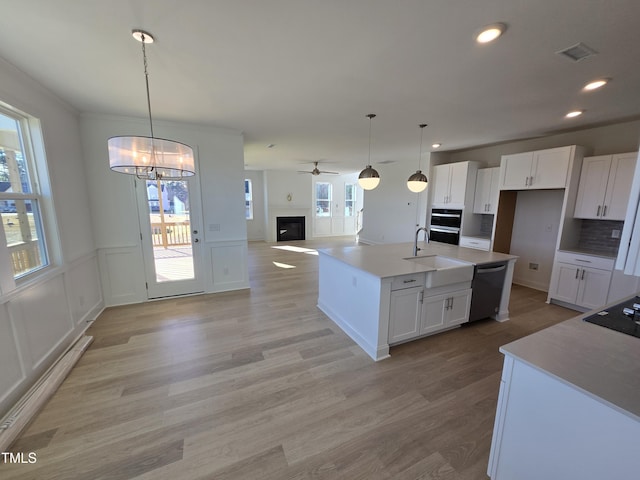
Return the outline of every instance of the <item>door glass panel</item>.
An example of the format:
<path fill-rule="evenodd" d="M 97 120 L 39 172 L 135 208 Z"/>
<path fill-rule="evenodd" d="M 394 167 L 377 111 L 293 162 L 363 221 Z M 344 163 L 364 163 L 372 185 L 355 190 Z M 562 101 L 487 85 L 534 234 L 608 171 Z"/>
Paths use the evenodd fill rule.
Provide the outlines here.
<path fill-rule="evenodd" d="M 191 233 L 189 197 L 188 185 L 187 181 L 161 180 L 147 180 L 146 184 L 150 221 L 156 279 L 158 283 L 172 281 L 195 279 Z"/>

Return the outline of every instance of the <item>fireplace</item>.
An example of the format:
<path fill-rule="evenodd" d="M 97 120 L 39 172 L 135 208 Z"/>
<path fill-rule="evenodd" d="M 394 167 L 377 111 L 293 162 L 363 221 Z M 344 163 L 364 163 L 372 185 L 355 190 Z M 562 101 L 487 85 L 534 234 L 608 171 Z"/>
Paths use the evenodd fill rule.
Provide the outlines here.
<path fill-rule="evenodd" d="M 277 241 L 305 240 L 305 217 L 301 216 L 289 217 L 291 216 L 283 217 L 276 217 Z"/>

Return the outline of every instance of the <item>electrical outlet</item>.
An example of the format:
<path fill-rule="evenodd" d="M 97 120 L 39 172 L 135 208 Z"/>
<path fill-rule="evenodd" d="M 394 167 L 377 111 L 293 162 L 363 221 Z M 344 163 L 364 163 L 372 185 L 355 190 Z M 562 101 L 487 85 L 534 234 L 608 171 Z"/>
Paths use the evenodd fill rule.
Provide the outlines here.
<path fill-rule="evenodd" d="M 611 234 L 611 238 L 615 239 L 619 239 L 621 234 L 621 231 L 618 229 L 613 229 Z"/>
<path fill-rule="evenodd" d="M 530 262 L 529 265 L 529 269 L 532 270 L 537 270 L 539 269 L 539 265 L 538 263 L 534 263 Z"/>

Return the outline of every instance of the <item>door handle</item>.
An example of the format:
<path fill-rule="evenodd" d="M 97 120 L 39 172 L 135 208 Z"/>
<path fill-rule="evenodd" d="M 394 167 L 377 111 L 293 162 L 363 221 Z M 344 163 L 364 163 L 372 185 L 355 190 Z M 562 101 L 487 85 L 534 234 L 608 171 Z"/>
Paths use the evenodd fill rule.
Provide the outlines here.
<path fill-rule="evenodd" d="M 605 217 L 607 212 L 607 206 L 605 205 L 603 209 L 603 213 L 602 216 Z"/>
<path fill-rule="evenodd" d="M 584 268 L 582 271 L 581 280 L 584 280 L 585 272 Z"/>
<path fill-rule="evenodd" d="M 575 279 L 578 279 L 579 274 L 580 270 L 579 268 L 575 270 L 577 271 L 576 272 Z"/>
<path fill-rule="evenodd" d="M 601 206 L 599 204 L 597 208 L 597 212 L 596 216 L 599 217 L 600 215 L 601 210 Z"/>
<path fill-rule="evenodd" d="M 193 234 L 198 234 L 198 230 L 193 230 Z"/>
<path fill-rule="evenodd" d="M 196 237 L 193 241 L 195 242 L 193 243 L 199 243 L 199 239 L 197 238 Z"/>

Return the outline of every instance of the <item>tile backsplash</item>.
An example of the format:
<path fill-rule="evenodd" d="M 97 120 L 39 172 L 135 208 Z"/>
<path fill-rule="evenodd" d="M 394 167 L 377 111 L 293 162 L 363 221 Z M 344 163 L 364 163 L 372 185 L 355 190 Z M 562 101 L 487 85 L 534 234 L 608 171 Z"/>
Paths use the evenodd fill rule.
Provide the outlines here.
<path fill-rule="evenodd" d="M 617 254 L 620 242 L 620 238 L 612 238 L 612 231 L 617 230 L 622 231 L 624 221 L 596 220 L 582 220 L 578 247 L 589 250 L 591 250 L 613 255 Z"/>

